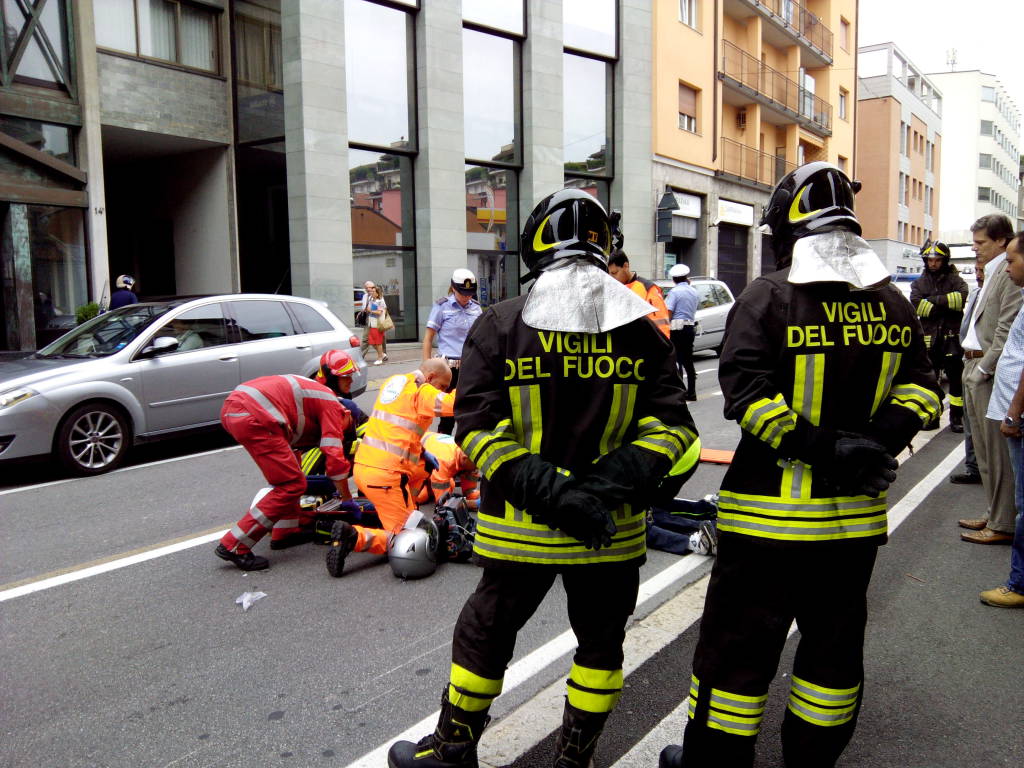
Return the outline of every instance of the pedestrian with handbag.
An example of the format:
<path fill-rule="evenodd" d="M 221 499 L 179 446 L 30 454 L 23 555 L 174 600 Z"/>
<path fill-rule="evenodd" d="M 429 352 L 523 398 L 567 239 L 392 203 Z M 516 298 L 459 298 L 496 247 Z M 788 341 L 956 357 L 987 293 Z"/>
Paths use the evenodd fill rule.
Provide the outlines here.
<path fill-rule="evenodd" d="M 384 320 L 390 321 L 387 311 L 387 307 L 379 286 L 374 285 L 370 290 L 371 297 L 368 303 L 368 331 L 367 338 L 368 344 L 374 348 L 377 353 L 377 359 L 373 365 L 380 365 L 387 360 L 387 355 L 383 348 L 386 342 Z"/>

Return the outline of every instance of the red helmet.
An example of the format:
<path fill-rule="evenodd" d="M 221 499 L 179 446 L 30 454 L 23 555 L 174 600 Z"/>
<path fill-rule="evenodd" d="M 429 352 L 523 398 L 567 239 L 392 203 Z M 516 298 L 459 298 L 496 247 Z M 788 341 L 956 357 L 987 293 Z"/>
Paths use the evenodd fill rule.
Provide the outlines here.
<path fill-rule="evenodd" d="M 329 350 L 322 355 L 320 361 L 320 368 L 317 375 L 317 380 L 323 383 L 329 374 L 336 377 L 351 376 L 357 372 L 357 367 L 355 363 L 347 352 L 340 350 Z"/>

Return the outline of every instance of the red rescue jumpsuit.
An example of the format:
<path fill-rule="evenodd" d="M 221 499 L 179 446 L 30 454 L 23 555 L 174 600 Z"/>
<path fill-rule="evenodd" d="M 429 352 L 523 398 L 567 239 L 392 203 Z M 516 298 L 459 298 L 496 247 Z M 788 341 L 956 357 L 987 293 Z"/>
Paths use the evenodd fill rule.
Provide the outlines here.
<path fill-rule="evenodd" d="M 354 525 L 359 537 L 354 550 L 383 554 L 387 551 L 388 536 L 402 528 L 415 505 L 412 481 L 421 458 L 421 438 L 436 417 L 453 416 L 455 392 L 445 393 L 410 373 L 392 376 L 382 385 L 355 457 L 353 477 L 362 494 L 372 502 L 383 525 L 381 530 Z"/>
<path fill-rule="evenodd" d="M 306 481 L 294 449 L 318 446 L 326 457 L 328 477 L 337 482 L 348 477 L 351 466 L 343 451 L 343 434 L 350 421 L 350 414 L 338 401 L 336 394 L 324 385 L 298 375 L 279 375 L 253 379 L 238 386 L 226 399 L 221 412 L 221 424 L 247 451 L 260 469 L 272 490 L 257 501 L 241 520 L 221 539 L 221 544 L 230 551 L 245 555 L 281 518 L 297 518 L 298 502 L 306 487 Z"/>

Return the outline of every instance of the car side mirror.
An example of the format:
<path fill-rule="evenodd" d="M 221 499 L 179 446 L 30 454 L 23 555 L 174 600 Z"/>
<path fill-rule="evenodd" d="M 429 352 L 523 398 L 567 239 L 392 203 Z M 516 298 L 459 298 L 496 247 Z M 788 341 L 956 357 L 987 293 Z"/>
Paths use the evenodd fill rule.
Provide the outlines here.
<path fill-rule="evenodd" d="M 144 348 L 140 353 L 140 357 L 145 358 L 151 358 L 176 350 L 179 344 L 178 339 L 172 336 L 161 336 L 154 339 L 152 344 Z"/>

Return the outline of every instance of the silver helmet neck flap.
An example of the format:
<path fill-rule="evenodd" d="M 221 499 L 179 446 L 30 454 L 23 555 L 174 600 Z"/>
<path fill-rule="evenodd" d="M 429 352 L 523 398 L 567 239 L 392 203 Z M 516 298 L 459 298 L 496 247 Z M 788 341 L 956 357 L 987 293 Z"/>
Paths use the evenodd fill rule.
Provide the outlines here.
<path fill-rule="evenodd" d="M 536 278 L 521 314 L 524 324 L 540 330 L 588 333 L 606 332 L 645 316 L 653 310 L 650 305 L 607 273 L 607 263 L 613 240 L 612 224 L 603 207 L 594 197 L 578 189 L 565 189 L 548 196 L 537 205 L 525 224 L 521 238 L 520 253 L 529 270 L 525 279 Z"/>

